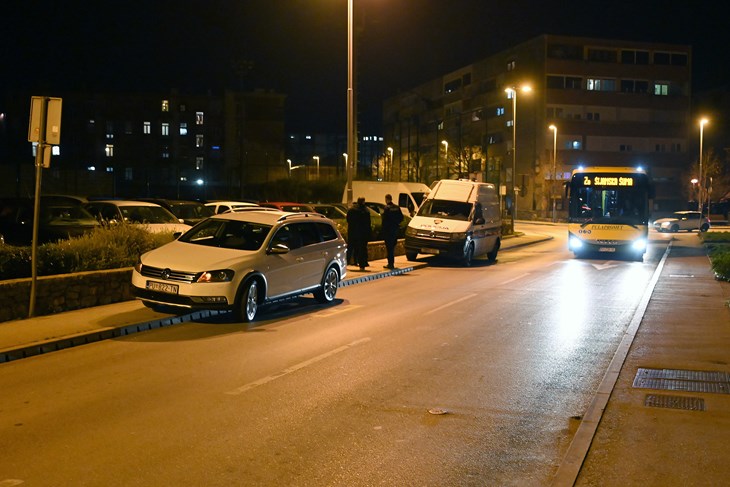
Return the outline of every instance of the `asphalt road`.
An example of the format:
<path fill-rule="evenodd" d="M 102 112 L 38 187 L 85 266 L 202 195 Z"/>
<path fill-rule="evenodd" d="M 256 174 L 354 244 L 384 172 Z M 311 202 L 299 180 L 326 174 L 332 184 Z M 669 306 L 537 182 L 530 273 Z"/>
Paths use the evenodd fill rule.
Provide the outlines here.
<path fill-rule="evenodd" d="M 336 304 L 324 307 L 307 298 L 281 306 L 250 327 L 217 317 L 206 322 L 187 323 L 5 364 L 0 368 L 0 486 L 22 485 L 288 485 L 292 486 L 327 485 L 546 485 L 557 468 L 575 429 L 619 343 L 668 240 L 656 236 L 643 263 L 626 261 L 576 260 L 565 249 L 565 227 L 542 226 L 530 229 L 556 235 L 553 241 L 501 253 L 496 264 L 480 263 L 470 269 L 432 261 L 429 268 L 341 289 Z"/>

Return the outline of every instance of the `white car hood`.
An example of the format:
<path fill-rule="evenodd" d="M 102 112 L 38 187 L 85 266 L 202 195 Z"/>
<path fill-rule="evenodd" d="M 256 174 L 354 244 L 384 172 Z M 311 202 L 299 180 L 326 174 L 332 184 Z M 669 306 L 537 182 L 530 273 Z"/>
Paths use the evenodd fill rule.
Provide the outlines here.
<path fill-rule="evenodd" d="M 168 268 L 181 271 L 196 272 L 223 269 L 238 269 L 250 258 L 255 256 L 258 251 L 247 251 L 207 246 L 178 241 L 174 241 L 143 254 L 141 258 L 143 265 L 161 268 Z"/>

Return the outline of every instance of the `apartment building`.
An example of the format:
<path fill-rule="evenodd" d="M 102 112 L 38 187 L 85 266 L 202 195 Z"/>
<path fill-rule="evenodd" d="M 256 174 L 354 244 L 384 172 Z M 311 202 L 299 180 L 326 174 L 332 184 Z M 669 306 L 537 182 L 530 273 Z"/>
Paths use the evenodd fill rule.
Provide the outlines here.
<path fill-rule="evenodd" d="M 509 206 L 514 183 L 518 218 L 547 217 L 554 198 L 559 212 L 564 202 L 563 183 L 573 169 L 581 165 L 624 166 L 641 166 L 649 170 L 656 189 L 654 211 L 674 210 L 686 205 L 690 166 L 698 159 L 691 143 L 694 126 L 691 119 L 691 47 L 681 45 L 543 35 L 398 94 L 385 101 L 383 115 L 385 145 L 394 148 L 393 162 L 395 178 L 429 183 L 438 178 L 472 177 L 497 184 Z"/>

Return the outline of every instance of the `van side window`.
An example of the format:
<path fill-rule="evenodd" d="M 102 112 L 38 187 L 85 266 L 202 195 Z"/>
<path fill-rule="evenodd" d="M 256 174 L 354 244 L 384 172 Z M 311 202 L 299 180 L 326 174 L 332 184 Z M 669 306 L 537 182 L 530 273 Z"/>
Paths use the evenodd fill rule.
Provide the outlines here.
<path fill-rule="evenodd" d="M 398 206 L 411 209 L 413 205 L 411 204 L 409 196 L 407 193 L 400 193 L 398 197 Z"/>

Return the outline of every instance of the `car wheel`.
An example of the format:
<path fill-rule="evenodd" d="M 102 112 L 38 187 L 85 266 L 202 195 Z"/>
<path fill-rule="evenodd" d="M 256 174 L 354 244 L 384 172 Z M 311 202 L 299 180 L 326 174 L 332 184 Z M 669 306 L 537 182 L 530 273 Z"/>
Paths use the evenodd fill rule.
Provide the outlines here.
<path fill-rule="evenodd" d="M 473 243 L 469 243 L 465 251 L 463 256 L 462 261 L 463 266 L 467 267 L 471 267 L 473 259 L 474 255 L 474 247 Z"/>
<path fill-rule="evenodd" d="M 258 282 L 254 279 L 252 279 L 244 285 L 244 290 L 239 300 L 236 312 L 236 318 L 244 322 L 250 322 L 254 320 L 258 309 Z"/>
<path fill-rule="evenodd" d="M 679 226 L 675 224 L 671 226 L 670 231 L 673 233 L 677 233 L 679 230 Z"/>
<path fill-rule="evenodd" d="M 335 298 L 339 284 L 339 275 L 337 271 L 334 267 L 329 267 L 324 276 L 322 282 L 321 287 L 313 293 L 316 300 L 320 303 L 331 303 Z"/>
<path fill-rule="evenodd" d="M 406 257 L 408 261 L 416 261 L 418 253 L 413 251 L 406 251 Z"/>
<path fill-rule="evenodd" d="M 501 243 L 499 239 L 495 242 L 494 248 L 491 251 L 487 253 L 487 257 L 490 262 L 492 262 L 496 261 L 498 252 L 500 248 Z"/>
<path fill-rule="evenodd" d="M 704 223 L 700 228 L 700 232 L 707 232 L 709 229 L 709 225 L 706 223 Z"/>

